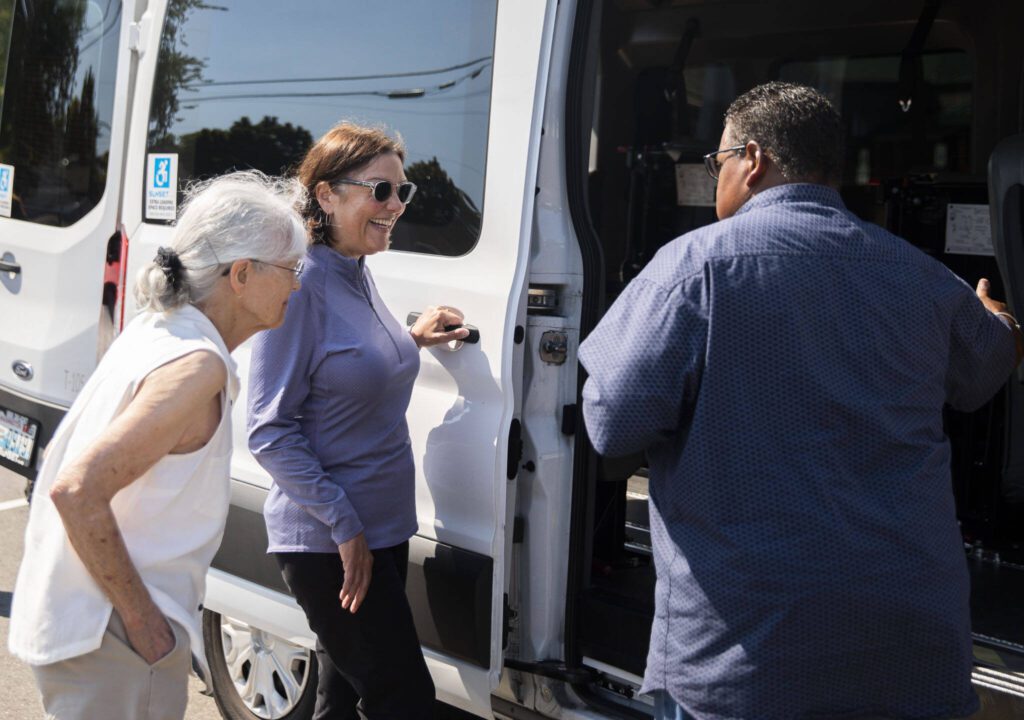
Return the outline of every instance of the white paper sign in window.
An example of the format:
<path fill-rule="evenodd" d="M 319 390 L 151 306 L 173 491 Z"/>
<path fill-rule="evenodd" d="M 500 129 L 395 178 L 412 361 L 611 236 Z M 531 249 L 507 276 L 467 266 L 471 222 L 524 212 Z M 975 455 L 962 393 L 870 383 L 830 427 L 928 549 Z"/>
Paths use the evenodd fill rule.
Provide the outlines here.
<path fill-rule="evenodd" d="M 949 203 L 947 207 L 945 252 L 951 254 L 983 255 L 994 256 L 993 249 L 989 206 L 980 204 L 965 204 Z"/>
<path fill-rule="evenodd" d="M 160 154 L 152 153 L 147 156 L 145 219 L 172 220 L 176 219 L 177 188 L 178 154 Z"/>
<path fill-rule="evenodd" d="M 715 182 L 708 174 L 703 164 L 682 163 L 675 165 L 677 198 L 677 205 L 682 206 L 715 207 Z"/>

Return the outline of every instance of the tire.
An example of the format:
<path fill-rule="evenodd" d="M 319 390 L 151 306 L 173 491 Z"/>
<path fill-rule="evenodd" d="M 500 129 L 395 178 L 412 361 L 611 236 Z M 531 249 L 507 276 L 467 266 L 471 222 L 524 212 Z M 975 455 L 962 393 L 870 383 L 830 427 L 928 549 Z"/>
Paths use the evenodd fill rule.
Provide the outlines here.
<path fill-rule="evenodd" d="M 203 633 L 214 698 L 221 714 L 227 720 L 308 720 L 312 717 L 316 700 L 317 668 L 315 653 L 307 649 L 229 617 L 203 610 Z M 287 671 L 283 677 L 280 667 Z"/>

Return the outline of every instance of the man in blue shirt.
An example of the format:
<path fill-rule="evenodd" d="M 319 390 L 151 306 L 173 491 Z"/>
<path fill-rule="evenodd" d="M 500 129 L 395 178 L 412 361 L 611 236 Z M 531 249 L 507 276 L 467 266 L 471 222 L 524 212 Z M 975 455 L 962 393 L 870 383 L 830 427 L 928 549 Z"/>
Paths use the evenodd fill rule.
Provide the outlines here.
<path fill-rule="evenodd" d="M 666 246 L 624 291 L 580 349 L 580 360 L 590 375 L 583 392 L 586 424 L 596 451 L 611 456 L 646 450 L 650 466 L 651 530 L 657 576 L 654 622 L 643 691 L 655 694 L 657 718 L 780 720 L 802 718 L 945 718 L 967 716 L 979 706 L 969 681 L 972 661 L 967 572 L 951 489 L 949 445 L 941 424 L 944 404 L 968 411 L 982 405 L 1000 388 L 1022 355 L 1020 329 L 1002 304 L 988 298 L 986 279 L 974 291 L 944 267 L 904 241 L 848 212 L 838 195 L 843 135 L 838 115 L 824 96 L 809 88 L 778 82 L 753 88 L 728 109 L 720 149 L 705 158 L 717 184 L 718 223 L 690 232 Z"/>

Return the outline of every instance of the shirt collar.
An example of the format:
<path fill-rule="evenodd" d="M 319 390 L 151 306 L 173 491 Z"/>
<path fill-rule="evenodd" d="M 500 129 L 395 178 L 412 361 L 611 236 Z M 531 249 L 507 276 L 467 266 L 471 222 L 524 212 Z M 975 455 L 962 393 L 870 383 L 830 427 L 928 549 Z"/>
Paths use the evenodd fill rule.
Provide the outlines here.
<path fill-rule="evenodd" d="M 311 246 L 309 252 L 316 262 L 324 264 L 326 268 L 348 279 L 357 279 L 361 276 L 365 262 L 365 257 L 351 258 L 343 255 L 324 244 L 319 243 Z"/>
<path fill-rule="evenodd" d="M 736 212 L 734 216 L 759 208 L 782 203 L 809 202 L 841 209 L 846 208 L 837 190 L 827 186 L 807 183 L 786 183 L 763 191 L 756 194 L 750 199 Z"/>

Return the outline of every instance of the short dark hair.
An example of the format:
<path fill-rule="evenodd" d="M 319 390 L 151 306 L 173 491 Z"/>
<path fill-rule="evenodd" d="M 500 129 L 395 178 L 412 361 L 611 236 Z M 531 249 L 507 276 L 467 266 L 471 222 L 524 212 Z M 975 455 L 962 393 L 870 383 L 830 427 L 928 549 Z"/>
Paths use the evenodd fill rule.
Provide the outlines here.
<path fill-rule="evenodd" d="M 839 114 L 825 96 L 813 88 L 791 83 L 774 81 L 754 87 L 734 100 L 725 113 L 725 122 L 729 128 L 731 141 L 738 143 L 756 141 L 788 182 L 839 183 L 842 172 L 844 135 Z"/>

